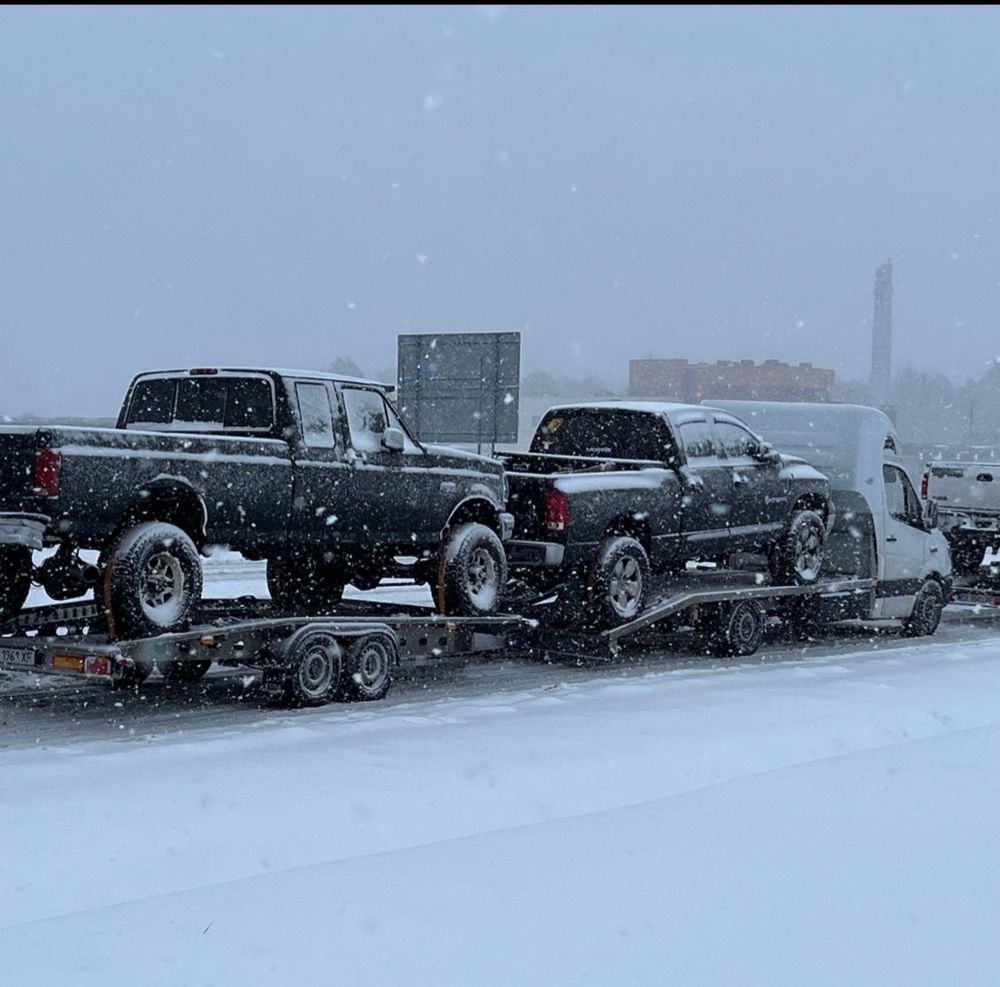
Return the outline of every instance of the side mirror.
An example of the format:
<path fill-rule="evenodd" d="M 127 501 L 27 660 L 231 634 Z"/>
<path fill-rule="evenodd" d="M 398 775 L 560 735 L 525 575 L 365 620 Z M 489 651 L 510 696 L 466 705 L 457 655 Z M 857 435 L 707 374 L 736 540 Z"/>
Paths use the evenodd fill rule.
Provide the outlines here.
<path fill-rule="evenodd" d="M 401 429 L 393 427 L 387 427 L 382 435 L 381 443 L 384 448 L 391 452 L 402 452 L 404 448 L 405 435 Z"/>
<path fill-rule="evenodd" d="M 781 458 L 780 453 L 769 443 L 763 441 L 758 448 L 754 457 L 759 461 L 766 463 L 779 463 Z"/>
<path fill-rule="evenodd" d="M 929 531 L 937 528 L 939 519 L 937 502 L 933 500 L 928 500 L 925 507 L 924 516 L 926 525 Z"/>

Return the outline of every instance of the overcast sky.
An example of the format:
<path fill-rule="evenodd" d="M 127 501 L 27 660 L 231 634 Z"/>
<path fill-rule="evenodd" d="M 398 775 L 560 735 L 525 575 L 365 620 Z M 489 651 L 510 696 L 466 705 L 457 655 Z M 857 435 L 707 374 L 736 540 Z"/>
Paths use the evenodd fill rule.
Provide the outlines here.
<path fill-rule="evenodd" d="M 834 367 L 841 377 L 868 378 L 874 269 L 888 257 L 894 261 L 894 363 L 976 376 L 1000 348 L 1000 7 L 383 7 L 5 7 L 0 8 L 0 332 L 4 346 L 0 413 L 112 414 L 130 377 L 138 370 L 217 363 L 321 367 L 347 356 L 372 375 L 394 365 L 399 332 L 522 330 L 524 368 L 626 381 L 628 358 L 651 355 L 703 360 L 777 358 Z"/>

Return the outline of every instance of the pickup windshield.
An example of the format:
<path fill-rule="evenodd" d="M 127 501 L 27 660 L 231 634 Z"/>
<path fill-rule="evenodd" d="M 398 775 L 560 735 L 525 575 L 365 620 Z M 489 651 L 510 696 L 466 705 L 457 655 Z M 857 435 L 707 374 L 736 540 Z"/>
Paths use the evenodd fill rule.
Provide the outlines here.
<path fill-rule="evenodd" d="M 212 376 L 140 379 L 133 388 L 125 426 L 138 429 L 178 431 L 186 430 L 201 431 L 270 432 L 274 422 L 274 400 L 271 382 L 264 376 Z"/>
<path fill-rule="evenodd" d="M 540 424 L 533 438 L 530 451 L 565 456 L 606 457 L 618 459 L 667 462 L 675 459 L 667 425 L 658 416 L 624 409 L 561 409 L 548 414 Z"/>

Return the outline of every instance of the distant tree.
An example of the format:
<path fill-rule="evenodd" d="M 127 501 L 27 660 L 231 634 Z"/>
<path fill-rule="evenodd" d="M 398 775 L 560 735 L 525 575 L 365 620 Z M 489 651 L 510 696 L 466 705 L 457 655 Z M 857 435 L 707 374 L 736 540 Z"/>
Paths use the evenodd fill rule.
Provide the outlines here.
<path fill-rule="evenodd" d="M 364 372 L 354 361 L 349 358 L 338 357 L 326 368 L 326 372 L 331 373 L 363 378 L 367 376 Z"/>

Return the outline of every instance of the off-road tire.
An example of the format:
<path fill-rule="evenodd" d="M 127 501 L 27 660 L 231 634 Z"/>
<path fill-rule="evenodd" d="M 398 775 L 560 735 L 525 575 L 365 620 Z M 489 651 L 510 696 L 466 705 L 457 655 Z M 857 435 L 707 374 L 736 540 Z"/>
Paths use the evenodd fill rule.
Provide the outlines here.
<path fill-rule="evenodd" d="M 940 622 L 945 602 L 944 592 L 939 581 L 929 578 L 923 584 L 918 592 L 910 617 L 903 621 L 902 634 L 906 637 L 930 636 L 934 634 Z"/>
<path fill-rule="evenodd" d="M 506 553 L 498 536 L 489 528 L 482 524 L 469 522 L 458 525 L 449 532 L 441 549 L 437 584 L 436 603 L 440 613 L 450 615 L 484 616 L 496 613 L 501 606 L 508 573 Z"/>
<path fill-rule="evenodd" d="M 344 701 L 353 702 L 376 701 L 384 697 L 390 688 L 392 671 L 398 662 L 398 651 L 396 643 L 388 633 L 376 632 L 354 640 L 347 647 L 344 654 L 344 670 L 339 695 Z"/>
<path fill-rule="evenodd" d="M 268 558 L 266 565 L 266 584 L 272 599 L 279 608 L 292 611 L 300 610 L 319 613 L 334 609 L 341 601 L 345 586 L 345 579 L 335 563 L 328 562 L 319 554 L 302 553 Z"/>
<path fill-rule="evenodd" d="M 608 629 L 628 622 L 641 614 L 648 600 L 651 575 L 651 566 L 645 549 L 637 539 L 622 534 L 606 537 L 598 548 L 588 581 L 588 596 L 598 625 Z"/>
<path fill-rule="evenodd" d="M 103 579 L 103 602 L 107 617 L 109 634 L 114 640 L 153 636 L 185 629 L 194 608 L 201 599 L 203 580 L 200 558 L 191 538 L 180 528 L 164 522 L 146 521 L 124 531 L 110 551 Z"/>
<path fill-rule="evenodd" d="M 826 532 L 824 521 L 817 512 L 810 510 L 799 510 L 792 515 L 781 537 L 772 549 L 769 558 L 771 575 L 777 585 L 811 585 L 818 581 L 823 563 Z"/>
<path fill-rule="evenodd" d="M 32 573 L 32 554 L 29 548 L 15 545 L 0 546 L 0 623 L 18 614 L 24 605 L 31 587 Z"/>

